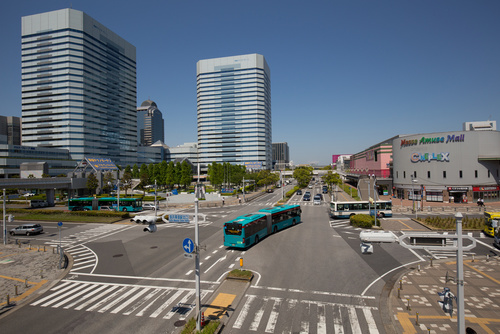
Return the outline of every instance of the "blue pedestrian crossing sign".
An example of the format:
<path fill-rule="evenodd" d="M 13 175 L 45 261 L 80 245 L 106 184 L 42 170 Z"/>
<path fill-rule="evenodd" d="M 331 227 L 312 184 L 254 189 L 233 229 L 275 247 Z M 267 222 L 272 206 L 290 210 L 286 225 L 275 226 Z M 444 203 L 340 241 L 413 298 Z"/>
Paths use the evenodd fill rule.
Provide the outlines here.
<path fill-rule="evenodd" d="M 185 238 L 183 241 L 183 248 L 186 253 L 192 253 L 194 250 L 194 245 L 193 241 L 189 238 Z"/>

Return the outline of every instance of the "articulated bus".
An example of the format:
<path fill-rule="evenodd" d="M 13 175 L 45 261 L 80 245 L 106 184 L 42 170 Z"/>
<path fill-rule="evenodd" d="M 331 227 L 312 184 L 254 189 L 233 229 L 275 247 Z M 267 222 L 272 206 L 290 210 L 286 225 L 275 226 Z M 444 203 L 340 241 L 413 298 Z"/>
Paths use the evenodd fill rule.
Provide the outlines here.
<path fill-rule="evenodd" d="M 68 209 L 71 211 L 81 211 L 100 210 L 104 206 L 113 208 L 117 210 L 117 197 L 106 197 L 100 198 L 88 197 L 86 198 L 73 198 L 68 200 Z M 138 198 L 120 198 L 120 211 L 134 212 L 143 211 L 142 204 L 142 199 Z"/>
<path fill-rule="evenodd" d="M 348 218 L 353 215 L 358 214 L 374 214 L 373 212 L 369 212 L 374 210 L 373 203 L 371 204 L 367 201 L 354 201 L 338 202 L 332 201 L 330 204 L 330 216 L 333 218 Z M 377 211 L 377 217 L 392 217 L 392 201 L 376 201 Z"/>
<path fill-rule="evenodd" d="M 266 236 L 293 225 L 301 221 L 301 210 L 299 205 L 282 205 L 280 206 L 262 209 L 257 212 L 238 217 L 224 224 L 224 246 L 239 248 L 246 248 L 257 243 Z"/>

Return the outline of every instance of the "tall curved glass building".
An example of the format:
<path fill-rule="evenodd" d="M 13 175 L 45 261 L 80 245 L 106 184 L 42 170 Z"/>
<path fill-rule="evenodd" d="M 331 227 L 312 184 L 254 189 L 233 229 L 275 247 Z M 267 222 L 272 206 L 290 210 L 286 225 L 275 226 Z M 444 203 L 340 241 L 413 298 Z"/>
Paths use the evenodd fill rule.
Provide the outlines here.
<path fill-rule="evenodd" d="M 201 60 L 197 64 L 197 105 L 198 145 L 200 162 L 206 164 L 228 162 L 233 164 L 262 163 L 263 168 L 271 169 L 272 150 L 271 93 L 270 70 L 263 55 L 256 54 Z"/>
<path fill-rule="evenodd" d="M 135 47 L 83 12 L 71 9 L 64 9 L 55 11 L 22 17 L 22 141 L 24 145 L 69 149 L 72 160 L 80 160 L 87 156 L 111 158 L 116 164 L 126 165 L 135 163 L 137 159 L 136 69 L 136 51 Z"/>

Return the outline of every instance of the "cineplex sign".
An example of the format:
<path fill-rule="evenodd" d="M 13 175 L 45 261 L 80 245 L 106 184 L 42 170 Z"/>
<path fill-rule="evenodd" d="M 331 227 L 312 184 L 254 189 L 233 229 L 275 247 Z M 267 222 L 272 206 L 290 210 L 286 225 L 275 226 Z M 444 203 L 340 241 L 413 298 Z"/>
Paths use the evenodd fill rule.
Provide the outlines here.
<path fill-rule="evenodd" d="M 411 146 L 429 144 L 445 143 L 456 142 L 464 142 L 465 138 L 465 134 L 460 134 L 462 135 L 447 135 L 447 137 L 438 137 L 430 138 L 422 137 L 419 141 L 419 139 L 403 139 L 402 138 L 400 147 L 404 147 Z"/>
<path fill-rule="evenodd" d="M 418 153 L 414 152 L 416 153 L 412 153 L 410 158 L 413 163 L 422 162 L 426 161 L 429 162 L 434 161 L 449 162 L 449 152 L 433 153 Z"/>

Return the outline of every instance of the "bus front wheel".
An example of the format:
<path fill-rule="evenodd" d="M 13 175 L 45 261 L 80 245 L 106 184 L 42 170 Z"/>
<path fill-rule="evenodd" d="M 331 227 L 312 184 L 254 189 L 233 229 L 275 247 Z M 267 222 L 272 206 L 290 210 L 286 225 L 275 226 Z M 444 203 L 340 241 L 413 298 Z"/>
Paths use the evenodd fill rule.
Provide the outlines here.
<path fill-rule="evenodd" d="M 379 218 L 384 218 L 385 216 L 385 215 L 383 212 L 378 214 Z"/>
<path fill-rule="evenodd" d="M 273 233 L 277 233 L 278 230 L 276 225 L 273 230 Z"/>
<path fill-rule="evenodd" d="M 122 212 L 126 212 L 127 210 L 128 209 L 124 208 L 123 207 Z"/>
<path fill-rule="evenodd" d="M 256 245 L 259 241 L 259 237 L 260 236 L 256 235 L 255 239 L 255 243 Z"/>

